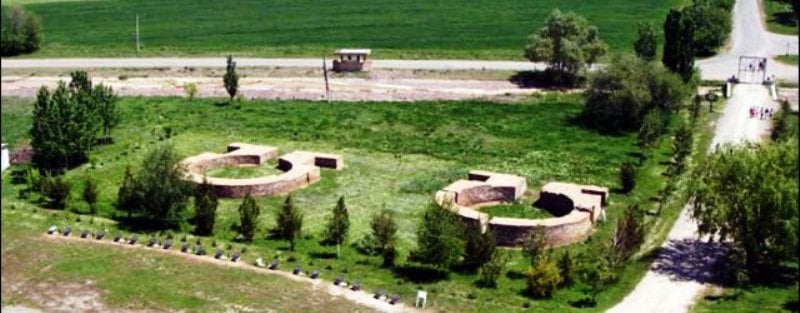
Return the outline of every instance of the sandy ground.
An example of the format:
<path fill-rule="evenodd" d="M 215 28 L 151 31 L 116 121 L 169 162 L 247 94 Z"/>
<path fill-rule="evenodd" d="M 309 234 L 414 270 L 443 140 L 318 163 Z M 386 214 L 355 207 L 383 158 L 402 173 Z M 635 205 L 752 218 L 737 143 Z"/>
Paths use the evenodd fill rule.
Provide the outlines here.
<path fill-rule="evenodd" d="M 238 262 L 232 262 L 228 260 L 218 260 L 210 256 L 197 256 L 193 254 L 182 253 L 176 248 L 166 250 L 159 248 L 147 248 L 141 244 L 131 245 L 124 243 L 116 243 L 107 238 L 103 240 L 83 239 L 76 235 L 67 237 L 59 235 L 44 235 L 47 240 L 57 241 L 66 240 L 107 245 L 119 248 L 134 249 L 145 249 L 186 258 L 190 261 L 211 263 L 221 266 L 233 267 L 268 275 L 277 275 L 287 279 L 305 282 L 311 284 L 313 289 L 325 292 L 335 297 L 342 297 L 348 300 L 381 312 L 393 313 L 398 312 L 422 312 L 406 304 L 414 299 L 402 299 L 400 303 L 393 305 L 389 304 L 387 299 L 374 299 L 373 295 L 365 290 L 359 291 L 353 291 L 348 288 L 333 285 L 331 281 L 319 279 L 311 279 L 303 275 L 294 275 L 288 272 L 277 270 L 270 270 L 252 265 L 253 260 L 247 260 L 243 259 Z M 101 303 L 90 303 L 94 301 L 99 301 L 99 296 L 85 295 L 71 295 L 66 299 L 73 299 L 78 306 L 73 305 L 76 311 L 85 311 L 80 305 L 88 306 L 95 311 L 104 311 Z M 33 310 L 22 306 L 15 306 L 16 310 Z M 39 312 L 34 310 L 32 311 L 15 311 L 20 313 L 25 312 Z M 8 307 L 1 310 L 7 312 Z"/>
<path fill-rule="evenodd" d="M 686 205 L 661 248 L 659 254 L 642 280 L 626 298 L 607 312 L 662 312 L 666 313 L 687 312 L 702 290 L 719 282 L 719 278 L 714 276 L 714 269 L 721 261 L 727 250 L 726 246 L 716 243 L 710 243 L 697 236 L 697 224 L 690 218 L 690 207 Z M 779 110 L 779 105 L 769 97 L 769 90 L 761 85 L 743 85 L 734 86 L 733 95 L 728 101 L 721 116 L 717 122 L 713 139 L 709 150 L 714 150 L 718 144 L 741 144 L 746 141 L 757 142 L 769 134 L 770 124 L 769 119 L 749 118 L 749 110 L 751 106 L 760 106 Z"/>
<path fill-rule="evenodd" d="M 336 101 L 406 101 L 429 100 L 456 100 L 482 98 L 504 100 L 539 93 L 540 89 L 524 88 L 506 80 L 461 80 L 398 78 L 369 78 L 330 78 L 330 99 Z M 136 77 L 120 80 L 120 77 L 92 77 L 93 83 L 101 83 L 111 86 L 119 95 L 136 96 L 186 96 L 184 84 L 196 83 L 200 97 L 228 97 L 220 77 L 197 77 L 175 76 L 173 77 Z M 269 78 L 248 77 L 240 79 L 240 91 L 245 98 L 322 100 L 326 99 L 325 84 L 322 78 L 303 77 L 285 78 Z M 14 96 L 33 97 L 41 86 L 55 87 L 60 80 L 68 81 L 69 77 L 47 76 L 3 76 L 0 92 L 3 96 Z"/>

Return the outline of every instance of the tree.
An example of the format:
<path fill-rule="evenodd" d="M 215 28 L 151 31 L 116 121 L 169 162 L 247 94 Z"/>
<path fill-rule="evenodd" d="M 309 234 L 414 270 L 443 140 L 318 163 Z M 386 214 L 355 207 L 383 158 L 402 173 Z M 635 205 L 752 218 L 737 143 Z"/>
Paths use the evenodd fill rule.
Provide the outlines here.
<path fill-rule="evenodd" d="M 226 73 L 223 78 L 225 88 L 228 93 L 230 97 L 230 102 L 232 102 L 237 93 L 239 85 L 238 81 L 239 77 L 236 71 L 236 62 L 233 61 L 230 54 L 227 59 Z"/>
<path fill-rule="evenodd" d="M 1 25 L 0 36 L 0 55 L 5 56 L 12 56 L 27 53 L 31 53 L 39 49 L 41 40 L 39 33 L 40 31 L 40 23 L 38 18 L 34 15 L 25 11 L 20 6 L 10 7 L 4 5 L 2 8 L 2 18 L 0 18 Z"/>
<path fill-rule="evenodd" d="M 60 170 L 82 162 L 88 159 L 88 153 L 94 142 L 94 133 L 88 130 L 95 121 L 89 108 L 76 102 L 64 82 L 60 82 L 52 94 L 44 86 L 39 89 L 33 111 L 32 124 L 30 131 L 32 147 L 34 151 L 33 161 L 38 168 L 46 170 Z"/>
<path fill-rule="evenodd" d="M 126 176 L 118 193 L 118 205 L 128 211 L 130 216 L 132 212 L 139 212 L 154 225 L 161 228 L 177 228 L 183 219 L 183 214 L 187 205 L 188 197 L 192 194 L 191 185 L 184 180 L 185 171 L 171 145 L 161 145 L 148 152 L 143 160 L 140 171 L 135 175 L 126 171 Z"/>
<path fill-rule="evenodd" d="M 662 63 L 670 70 L 675 73 L 680 75 L 684 82 L 688 82 L 694 74 L 694 58 L 695 54 L 694 43 L 694 24 L 690 15 L 681 10 L 675 9 L 671 9 L 668 14 L 664 26 L 665 40 L 663 50 Z"/>
<path fill-rule="evenodd" d="M 333 214 L 326 229 L 323 242 L 329 244 L 342 244 L 346 240 L 349 228 L 349 218 L 347 209 L 345 205 L 344 196 L 341 196 L 338 201 L 336 206 L 333 210 Z"/>
<path fill-rule="evenodd" d="M 52 176 L 48 173 L 43 179 L 42 184 L 43 194 L 53 208 L 63 210 L 66 206 L 67 200 L 70 194 L 71 186 L 68 182 L 64 180 L 62 176 Z"/>
<path fill-rule="evenodd" d="M 101 122 L 102 134 L 104 138 L 110 138 L 112 129 L 119 123 L 119 116 L 116 107 L 117 97 L 110 86 L 104 86 L 102 83 L 94 87 L 92 97 L 96 103 L 97 111 Z"/>
<path fill-rule="evenodd" d="M 685 165 L 685 160 L 691 153 L 693 145 L 693 137 L 691 129 L 687 124 L 683 123 L 678 129 L 675 134 L 672 145 L 674 162 L 672 166 L 672 174 L 677 175 L 683 172 Z"/>
<path fill-rule="evenodd" d="M 622 187 L 622 192 L 626 194 L 630 193 L 635 187 L 636 178 L 636 174 L 638 170 L 636 164 L 631 162 L 626 162 L 621 165 L 620 170 L 619 179 L 620 177 L 620 183 Z"/>
<path fill-rule="evenodd" d="M 447 208 L 440 206 L 437 202 L 432 202 L 426 210 L 417 234 L 417 249 L 412 253 L 412 258 L 424 264 L 428 264 L 439 270 L 444 270 L 455 264 L 464 253 L 463 225 L 459 217 Z"/>
<path fill-rule="evenodd" d="M 568 286 L 574 283 L 576 279 L 576 271 L 577 265 L 570 251 L 567 248 L 561 256 L 558 261 L 559 272 L 562 279 L 561 282 L 561 286 Z"/>
<path fill-rule="evenodd" d="M 117 207 L 127 212 L 128 214 L 128 218 L 131 218 L 133 213 L 139 209 L 142 196 L 139 192 L 143 189 L 137 186 L 138 182 L 135 177 L 132 168 L 128 165 L 125 170 L 123 181 L 118 191 L 117 198 Z"/>
<path fill-rule="evenodd" d="M 660 109 L 661 116 L 664 121 L 668 120 L 669 114 L 677 107 L 686 101 L 691 94 L 692 88 L 682 82 L 679 77 L 669 72 L 663 67 L 653 62 L 647 62 L 634 57 L 624 56 L 615 56 L 607 66 L 596 71 L 590 76 L 589 85 L 586 91 L 586 99 L 581 118 L 588 126 L 608 132 L 616 133 L 640 129 L 646 114 L 655 109 Z"/>
<path fill-rule="evenodd" d="M 694 48 L 694 52 L 696 56 L 710 56 L 715 54 L 717 48 L 723 46 L 731 30 L 732 24 L 731 11 L 734 1 L 704 0 L 699 1 L 693 1 L 691 5 L 687 6 L 683 10 L 692 22 L 694 31 L 692 39 Z"/>
<path fill-rule="evenodd" d="M 536 33 L 528 37 L 528 43 L 525 48 L 525 57 L 533 62 L 547 62 L 551 68 L 558 73 L 557 82 L 563 82 L 565 74 L 575 75 L 580 70 L 592 64 L 606 52 L 606 45 L 599 38 L 597 28 L 589 25 L 586 19 L 572 12 L 562 13 L 556 8 L 545 21 L 545 26 L 541 27 Z"/>
<path fill-rule="evenodd" d="M 552 293 L 556 290 L 562 279 L 559 272 L 557 265 L 547 257 L 544 257 L 530 267 L 526 275 L 527 293 L 536 298 L 547 298 L 551 297 Z"/>
<path fill-rule="evenodd" d="M 634 44 L 634 49 L 637 56 L 641 59 L 649 62 L 655 60 L 657 47 L 656 36 L 656 32 L 654 27 L 651 23 L 645 22 L 639 22 L 637 29 L 637 38 Z"/>
<path fill-rule="evenodd" d="M 547 253 L 549 248 L 546 242 L 545 237 L 545 226 L 535 226 L 531 231 L 529 235 L 529 240 L 524 244 L 523 249 L 523 254 L 528 257 L 532 265 L 537 263 L 544 258 L 547 257 Z"/>
<path fill-rule="evenodd" d="M 663 132 L 665 127 L 665 118 L 660 109 L 651 109 L 645 116 L 639 131 L 638 138 L 638 145 L 644 149 L 651 149 Z"/>
<path fill-rule="evenodd" d="M 479 277 L 478 284 L 483 287 L 490 288 L 496 288 L 497 284 L 497 279 L 502 275 L 505 265 L 507 261 L 507 256 L 502 251 L 498 250 L 491 255 L 491 257 L 488 262 L 481 265 L 479 271 Z"/>
<path fill-rule="evenodd" d="M 86 177 L 82 196 L 84 201 L 88 204 L 91 214 L 97 214 L 97 208 L 96 203 L 98 194 L 96 182 L 90 177 Z"/>
<path fill-rule="evenodd" d="M 752 145 L 736 148 L 729 146 L 718 147 L 694 172 L 695 179 L 690 188 L 694 202 L 692 216 L 697 220 L 700 234 L 718 234 L 721 241 L 731 241 L 736 258 L 751 279 L 767 278 L 770 270 L 782 260 L 788 257 L 797 258 L 798 244 L 798 158 L 798 145 L 797 138 L 768 145 Z"/>
<path fill-rule="evenodd" d="M 616 279 L 615 274 L 604 255 L 596 253 L 594 253 L 583 259 L 582 266 L 579 270 L 579 275 L 583 284 L 586 286 L 585 290 L 589 297 L 592 303 L 596 303 L 596 297 L 605 287 Z"/>
<path fill-rule="evenodd" d="M 373 216 L 371 223 L 372 234 L 370 234 L 379 247 L 377 247 L 383 258 L 383 265 L 389 267 L 393 266 L 397 253 L 395 247 L 396 235 L 398 228 L 391 211 L 385 210 Z"/>
<path fill-rule="evenodd" d="M 613 250 L 611 264 L 615 267 L 620 265 L 635 253 L 644 240 L 644 228 L 640 209 L 638 204 L 627 207 L 623 217 L 617 220 L 617 224 L 612 239 L 612 246 Z"/>
<path fill-rule="evenodd" d="M 260 208 L 256 203 L 250 193 L 247 193 L 242 203 L 239 207 L 240 220 L 239 231 L 243 241 L 247 242 L 251 242 L 254 236 L 257 227 L 258 217 L 260 214 Z M 292 243 L 292 251 L 294 251 L 294 243 Z"/>
<path fill-rule="evenodd" d="M 491 260 L 496 251 L 496 239 L 493 231 L 489 229 L 485 232 L 481 234 L 481 226 L 476 223 L 469 223 L 465 228 L 464 234 L 465 242 L 465 246 L 463 258 L 463 263 L 466 268 L 471 270 L 475 270 Z"/>
<path fill-rule="evenodd" d="M 194 220 L 196 224 L 194 232 L 198 235 L 203 236 L 208 236 L 213 234 L 216 216 L 216 212 L 218 205 L 218 198 L 211 184 L 204 178 L 202 183 L 197 188 L 194 198 L 195 215 Z M 242 222 L 245 220 L 242 216 Z M 240 207 L 240 215 L 242 214 Z M 252 232 L 250 238 L 252 240 Z M 246 212 L 249 214 L 253 212 Z"/>
<path fill-rule="evenodd" d="M 64 82 L 60 82 L 52 93 L 44 86 L 39 90 L 33 111 L 32 126 L 29 133 L 32 139 L 31 143 L 34 151 L 34 162 L 41 170 L 54 170 L 59 171 L 87 160 L 89 151 L 93 148 L 96 138 L 102 127 L 109 127 L 103 131 L 109 131 L 117 119 L 114 107 L 115 98 L 112 89 L 99 85 L 92 89 L 91 81 L 85 71 L 71 72 L 71 80 L 68 87 Z"/>
<path fill-rule="evenodd" d="M 289 241 L 291 251 L 295 250 L 296 239 L 300 236 L 302 230 L 303 216 L 301 212 L 294 206 L 291 195 L 288 195 L 282 207 L 277 216 L 277 232 L 281 239 Z"/>

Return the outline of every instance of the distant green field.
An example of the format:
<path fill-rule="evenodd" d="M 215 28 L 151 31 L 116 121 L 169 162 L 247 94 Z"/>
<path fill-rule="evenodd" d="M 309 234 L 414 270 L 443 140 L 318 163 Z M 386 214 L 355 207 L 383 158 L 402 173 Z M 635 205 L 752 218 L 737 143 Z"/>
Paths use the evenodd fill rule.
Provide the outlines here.
<path fill-rule="evenodd" d="M 631 51 L 637 22 L 652 21 L 659 30 L 668 9 L 686 1 L 680 0 L 562 0 L 558 1 L 492 0 L 459 1 L 455 0 L 426 1 L 368 0 L 299 0 L 293 1 L 271 0 L 190 1 L 186 0 L 162 1 L 153 0 L 133 1 L 67 1 L 10 0 L 2 4 L 21 4 L 41 17 L 44 31 L 44 46 L 35 56 L 42 57 L 65 56 L 112 56 L 135 55 L 135 16 L 139 15 L 143 55 L 221 55 L 229 53 L 242 56 L 319 56 L 331 54 L 336 47 L 372 47 L 377 58 L 433 58 L 522 59 L 522 49 L 528 36 L 541 26 L 547 15 L 555 8 L 580 13 L 599 28 L 601 37 L 610 45 L 612 51 Z"/>
<path fill-rule="evenodd" d="M 783 56 L 778 56 L 774 59 L 782 63 L 793 65 L 798 65 L 798 55 L 781 55 Z"/>

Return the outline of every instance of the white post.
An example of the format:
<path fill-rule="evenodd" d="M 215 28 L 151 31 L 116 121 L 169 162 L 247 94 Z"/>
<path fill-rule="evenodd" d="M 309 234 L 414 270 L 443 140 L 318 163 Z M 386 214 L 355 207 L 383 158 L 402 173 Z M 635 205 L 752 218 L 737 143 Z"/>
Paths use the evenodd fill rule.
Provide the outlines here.
<path fill-rule="evenodd" d="M 139 28 L 139 16 L 140 15 L 136 14 L 136 52 L 138 53 L 140 50 L 140 45 Z"/>

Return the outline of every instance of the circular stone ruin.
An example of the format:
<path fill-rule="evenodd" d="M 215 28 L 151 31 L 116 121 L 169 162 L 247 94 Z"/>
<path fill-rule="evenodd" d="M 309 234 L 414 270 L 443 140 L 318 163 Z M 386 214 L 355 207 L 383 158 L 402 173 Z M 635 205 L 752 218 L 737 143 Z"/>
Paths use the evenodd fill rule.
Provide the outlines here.
<path fill-rule="evenodd" d="M 608 189 L 603 187 L 557 182 L 552 182 L 542 186 L 537 205 L 551 212 L 561 212 L 558 217 L 539 219 L 532 219 L 501 217 L 491 217 L 487 214 L 476 210 L 481 207 L 517 200 L 525 193 L 527 186 L 525 178 L 513 175 L 474 170 L 469 172 L 468 180 L 458 180 L 438 191 L 435 195 L 435 201 L 441 205 L 448 206 L 466 222 L 480 224 L 483 232 L 490 228 L 495 233 L 498 246 L 521 246 L 529 239 L 530 233 L 535 227 L 543 226 L 545 230 L 545 239 L 548 244 L 554 246 L 561 246 L 584 240 L 592 232 L 592 227 L 602 213 L 603 207 L 607 202 Z"/>
<path fill-rule="evenodd" d="M 213 188 L 216 194 L 221 197 L 243 197 L 249 193 L 253 196 L 270 196 L 284 194 L 320 181 L 320 167 L 340 170 L 345 166 L 341 155 L 304 151 L 294 151 L 279 158 L 277 168 L 282 174 L 251 178 L 231 178 L 209 177 L 204 174 L 208 171 L 215 168 L 232 165 L 260 165 L 267 161 L 278 157 L 278 151 L 276 147 L 256 145 L 241 143 L 230 143 L 227 148 L 227 153 L 221 154 L 207 152 L 187 158 L 182 162 L 187 168 L 187 180 L 200 184 L 205 179 Z"/>

